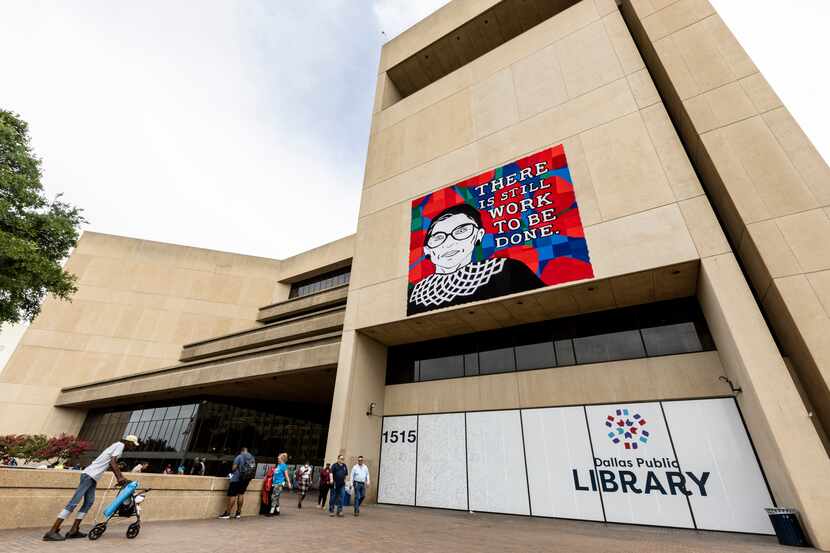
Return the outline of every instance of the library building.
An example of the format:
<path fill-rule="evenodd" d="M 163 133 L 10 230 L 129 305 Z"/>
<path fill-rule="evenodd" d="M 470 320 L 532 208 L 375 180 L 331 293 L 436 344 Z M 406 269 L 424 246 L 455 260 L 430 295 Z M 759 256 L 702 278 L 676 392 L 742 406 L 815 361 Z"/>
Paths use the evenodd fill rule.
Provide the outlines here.
<path fill-rule="evenodd" d="M 370 502 L 392 505 L 770 535 L 774 534 L 766 508 L 794 508 L 812 545 L 830 551 L 830 169 L 708 0 L 454 0 L 382 46 L 356 233 L 287 259 L 268 259 L 85 231 L 65 266 L 80 279 L 72 303 L 48 299 L 0 375 L 0 433 L 76 434 L 101 448 L 127 434 L 136 434 L 143 445 L 123 456 L 159 468 L 204 459 L 208 476 L 221 476 L 244 445 L 264 464 L 286 450 L 292 463 L 330 464 L 341 452 L 350 466 L 362 454 L 371 470 Z M 53 516 L 53 499 L 42 493 L 32 500 Z M 0 515 L 0 528 L 13 526 L 19 514 Z M 225 480 L 205 478 L 207 495 Z M 15 502 L 0 485 L 0 506 Z"/>

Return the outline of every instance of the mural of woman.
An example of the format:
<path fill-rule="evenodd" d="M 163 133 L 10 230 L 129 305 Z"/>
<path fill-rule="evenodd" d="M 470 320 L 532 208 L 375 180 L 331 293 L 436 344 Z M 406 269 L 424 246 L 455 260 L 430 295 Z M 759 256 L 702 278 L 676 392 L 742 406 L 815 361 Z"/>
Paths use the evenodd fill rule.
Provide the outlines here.
<path fill-rule="evenodd" d="M 426 232 L 423 246 L 424 252 L 435 266 L 435 272 L 419 281 L 414 285 L 409 298 L 407 311 L 409 315 L 431 310 L 525 291 L 545 286 L 533 271 L 520 261 L 507 258 L 492 258 L 481 261 L 472 261 L 476 245 L 480 243 L 485 234 L 480 213 L 473 207 L 467 204 L 460 204 L 446 209 L 433 219 Z"/>

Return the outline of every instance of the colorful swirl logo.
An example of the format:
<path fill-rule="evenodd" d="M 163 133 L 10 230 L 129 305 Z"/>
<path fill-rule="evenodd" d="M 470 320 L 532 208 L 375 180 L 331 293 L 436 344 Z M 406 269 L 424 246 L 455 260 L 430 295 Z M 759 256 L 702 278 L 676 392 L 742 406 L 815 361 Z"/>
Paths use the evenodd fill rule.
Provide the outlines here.
<path fill-rule="evenodd" d="M 631 415 L 628 408 L 616 409 L 616 415 L 607 415 L 605 425 L 610 429 L 608 436 L 614 444 L 622 443 L 626 450 L 633 449 L 637 449 L 641 444 L 644 445 L 648 442 L 650 434 L 645 428 L 647 421 L 638 412 Z"/>

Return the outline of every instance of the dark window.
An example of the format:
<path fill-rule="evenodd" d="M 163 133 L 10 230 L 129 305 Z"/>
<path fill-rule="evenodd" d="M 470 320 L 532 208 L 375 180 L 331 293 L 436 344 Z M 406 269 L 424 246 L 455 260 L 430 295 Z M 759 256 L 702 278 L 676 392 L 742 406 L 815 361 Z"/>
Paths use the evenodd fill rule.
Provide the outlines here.
<path fill-rule="evenodd" d="M 491 332 L 483 333 L 479 344 L 479 374 L 492 374 L 515 371 L 516 367 L 515 354 L 511 332 L 502 332 L 497 331 Z"/>
<path fill-rule="evenodd" d="M 320 292 L 328 289 L 348 284 L 350 276 L 350 267 L 347 267 L 294 283 L 292 283 L 289 298 L 296 298 Z"/>
<path fill-rule="evenodd" d="M 703 347 L 693 322 L 687 322 L 642 329 L 642 334 L 648 356 L 655 356 L 696 352 L 702 351 Z"/>
<path fill-rule="evenodd" d="M 478 352 L 472 352 L 464 355 L 464 376 L 474 376 L 479 374 L 479 356 Z"/>
<path fill-rule="evenodd" d="M 572 317 L 414 344 L 391 347 L 388 353 L 387 384 L 398 384 L 419 381 L 556 367 L 713 350 L 714 344 L 699 307 L 692 297 Z"/>
<path fill-rule="evenodd" d="M 517 371 L 543 368 L 551 368 L 557 366 L 553 342 L 553 335 L 548 325 L 527 325 L 525 332 L 516 332 L 516 339 L 515 354 Z"/>
<path fill-rule="evenodd" d="M 640 335 L 639 330 L 630 330 L 591 336 L 575 338 L 573 341 L 577 362 L 581 364 L 594 363 L 639 358 L 645 357 L 645 353 Z"/>
<path fill-rule="evenodd" d="M 420 370 L 419 372 L 421 381 L 459 377 L 464 376 L 464 355 L 452 355 L 448 356 L 420 360 Z"/>
<path fill-rule="evenodd" d="M 576 365 L 576 358 L 574 352 L 573 343 L 572 339 L 558 339 L 560 340 L 555 340 L 554 345 L 557 362 L 558 366 Z"/>

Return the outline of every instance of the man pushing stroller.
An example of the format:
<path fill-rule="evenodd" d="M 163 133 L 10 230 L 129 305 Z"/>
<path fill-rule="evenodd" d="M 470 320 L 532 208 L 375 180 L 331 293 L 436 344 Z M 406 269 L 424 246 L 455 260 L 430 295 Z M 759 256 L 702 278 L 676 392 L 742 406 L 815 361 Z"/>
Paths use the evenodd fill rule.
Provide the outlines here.
<path fill-rule="evenodd" d="M 81 474 L 79 484 L 68 503 L 58 516 L 55 522 L 50 529 L 43 537 L 43 541 L 62 541 L 66 539 L 83 538 L 88 535 L 80 531 L 80 524 L 95 502 L 95 494 L 97 483 L 109 467 L 116 477 L 119 487 L 127 483 L 118 465 L 118 459 L 125 449 L 130 450 L 139 445 L 139 439 L 134 435 L 128 435 L 122 440 L 114 443 L 105 449 Z M 83 501 L 72 526 L 65 536 L 60 534 L 60 528 L 65 519 L 69 516 L 83 499 Z"/>

